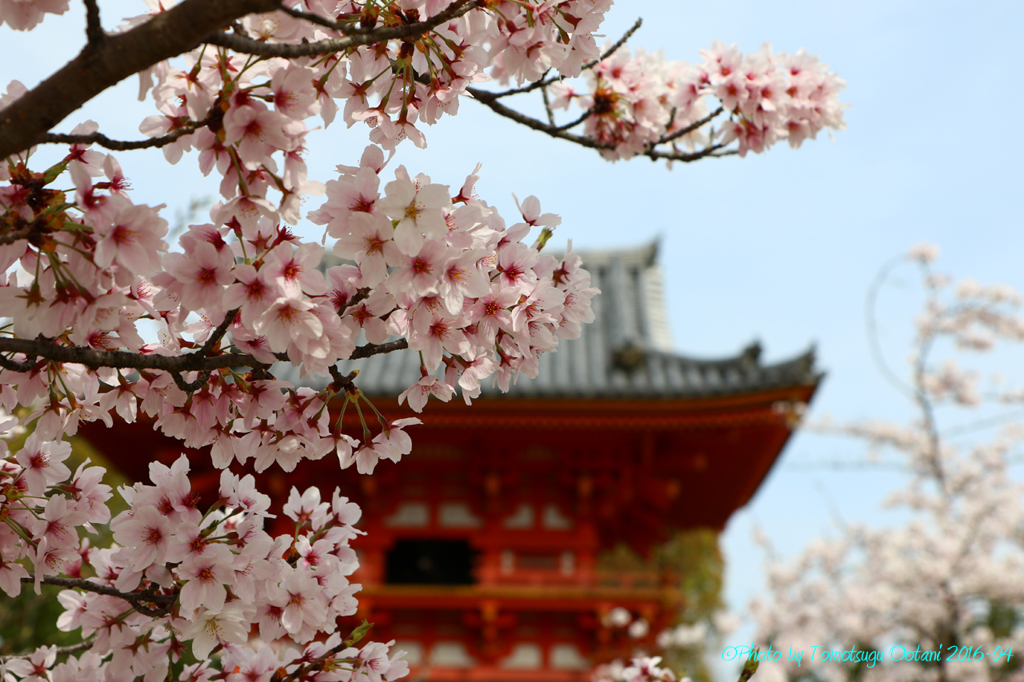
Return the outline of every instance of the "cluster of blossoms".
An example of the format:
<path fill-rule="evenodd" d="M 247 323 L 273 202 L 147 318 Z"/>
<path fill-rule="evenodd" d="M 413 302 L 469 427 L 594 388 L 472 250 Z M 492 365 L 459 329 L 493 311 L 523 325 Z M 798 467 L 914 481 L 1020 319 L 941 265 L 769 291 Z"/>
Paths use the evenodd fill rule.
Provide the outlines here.
<path fill-rule="evenodd" d="M 327 376 L 337 362 L 354 356 L 361 333 L 368 342 L 359 352 L 382 350 L 390 337 L 421 353 L 423 377 L 402 396 L 419 412 L 430 394 L 447 401 L 460 386 L 467 402 L 480 393 L 481 382 L 494 375 L 504 391 L 520 372 L 535 376 L 539 354 L 554 349 L 560 337 L 576 337 L 591 318 L 589 277 L 572 251 L 558 259 L 539 250 L 558 217 L 540 212 L 539 202 L 531 196 L 521 206 L 523 221 L 506 229 L 500 215 L 473 195 L 474 174 L 453 198 L 448 188 L 397 168 L 396 179 L 379 188 L 385 158 L 379 147 L 368 147 L 358 168 L 340 167 L 341 178 L 328 184 L 328 201 L 310 217 L 338 239 L 334 252 L 355 262 L 319 269 L 325 248 L 301 241 L 276 221 L 278 213 L 265 205 L 255 216 L 222 203 L 211 210 L 212 223 L 189 226 L 180 241 L 182 252 L 167 252 L 166 223 L 154 208 L 132 204 L 123 191 L 126 184 L 114 157 L 75 146 L 64 162 L 41 177 L 20 165 L 6 169 L 11 182 L 0 190 L 10 228 L 43 224 L 37 244 L 24 239 L 0 246 L 0 266 L 21 265 L 0 289 L 0 316 L 12 318 L 15 338 L 51 338 L 55 347 L 131 352 L 141 356 L 179 356 L 199 348 L 192 358 L 222 358 L 218 370 L 177 374 L 134 365 L 135 369 L 59 364 L 22 353 L 11 356 L 0 375 L 0 401 L 10 411 L 16 404 L 37 406 L 25 423 L 36 421 L 35 433 L 50 441 L 75 433 L 79 420 L 111 422 L 111 410 L 130 423 L 141 409 L 166 434 L 197 448 L 212 444 L 214 464 L 220 468 L 252 458 L 257 472 L 275 463 L 290 472 L 302 458 L 318 459 L 330 453 L 369 474 L 380 456 L 397 461 L 411 446 L 403 428 L 419 420 L 382 421 L 380 434 L 360 440 L 341 432 L 341 418 L 332 423 L 327 404 L 334 395 L 361 399 L 346 377 L 319 392 L 274 379 L 267 371 L 277 361 L 291 362 L 305 373 Z M 45 188 L 66 166 L 76 185 L 74 205 L 63 192 Z M 146 342 L 139 326 L 143 320 L 158 325 L 159 342 Z M 535 225 L 546 231 L 532 248 L 521 242 Z M 231 351 L 246 353 L 250 372 L 241 374 Z"/>
<path fill-rule="evenodd" d="M 563 0 L 559 2 L 471 2 L 467 0 L 432 0 L 385 4 L 347 0 L 288 1 L 284 5 L 304 12 L 336 28 L 279 12 L 246 16 L 241 23 L 247 34 L 273 47 L 342 39 L 356 29 L 400 27 L 448 13 L 458 15 L 411 39 L 359 44 L 324 55 L 298 59 L 252 60 L 203 47 L 187 55 L 185 70 L 162 63 L 144 73 L 141 96 L 150 88 L 161 114 L 148 118 L 141 131 L 155 137 L 214 115 L 223 117 L 224 134 L 189 134 L 164 151 L 170 160 L 192 146 L 203 152 L 205 173 L 226 144 L 245 142 L 237 159 L 225 157 L 223 163 L 245 163 L 264 157 L 268 147 L 294 154 L 307 130 L 302 121 L 317 114 L 328 127 L 340 111 L 348 127 L 361 122 L 371 126 L 370 140 L 389 150 L 406 137 L 422 148 L 426 140 L 417 123 L 434 124 L 444 115 L 457 113 L 460 98 L 473 83 L 489 80 L 491 71 L 520 82 L 536 79 L 552 68 L 568 76 L 578 76 L 584 63 L 599 56 L 593 35 L 612 0 Z M 153 8 L 162 12 L 167 2 Z M 146 18 L 128 21 L 128 27 Z"/>
<path fill-rule="evenodd" d="M 617 661 L 597 667 L 594 671 L 592 677 L 592 682 L 676 682 L 676 676 L 671 670 L 660 666 L 661 662 L 661 657 L 635 657 L 628 663 Z M 690 682 L 690 677 L 679 679 L 679 682 Z"/>
<path fill-rule="evenodd" d="M 763 665 L 757 677 L 766 681 L 811 679 L 888 681 L 905 680 L 1008 680 L 1021 678 L 1020 650 L 1024 645 L 1024 586 L 1019 579 L 1024 566 L 1024 487 L 1009 469 L 1019 455 L 1020 429 L 1007 428 L 993 439 L 950 442 L 936 420 L 937 410 L 981 410 L 975 376 L 952 361 L 936 362 L 932 356 L 938 348 L 987 349 L 993 346 L 962 343 L 982 330 L 993 340 L 1018 342 L 1024 339 L 1019 295 L 1005 287 L 984 287 L 971 282 L 951 290 L 948 278 L 933 274 L 929 266 L 938 251 L 918 246 L 908 256 L 923 267 L 926 312 L 918 318 L 909 394 L 914 396 L 921 415 L 910 426 L 879 421 L 851 425 L 817 424 L 816 429 L 851 435 L 867 441 L 875 458 L 886 456 L 909 472 L 909 484 L 889 496 L 886 504 L 909 520 L 897 528 L 875 529 L 849 523 L 835 539 L 816 542 L 793 562 L 772 561 L 769 570 L 770 599 L 755 601 L 752 607 L 763 643 L 799 651 L 856 649 L 881 654 L 878 664 L 804 657 L 799 666 L 786 660 Z M 962 414 L 958 423 L 975 421 Z"/>
<path fill-rule="evenodd" d="M 264 528 L 272 500 L 255 489 L 253 477 L 222 472 L 218 501 L 203 514 L 188 479 L 189 463 L 184 454 L 171 466 L 150 464 L 151 486 L 139 483 L 119 491 L 130 507 L 111 520 L 111 488 L 100 482 L 102 469 L 83 464 L 73 476 L 64 463 L 71 451 L 69 444 L 42 443 L 32 434 L 18 454 L 2 460 L 0 495 L 4 496 L 4 522 L 0 527 L 0 589 L 15 597 L 30 577 L 20 560 L 28 560 L 37 593 L 45 577 L 63 572 L 78 589 L 63 590 L 58 597 L 65 610 L 56 625 L 63 631 L 79 630 L 90 644 L 87 652 L 55 665 L 56 647 L 41 647 L 29 658 L 4 661 L 6 672 L 25 679 L 80 680 L 170 679 L 167 673 L 189 644 L 200 665 L 185 667 L 178 680 L 208 679 L 219 672 L 207 659 L 217 648 L 224 672 L 235 670 L 236 679 L 265 679 L 279 669 L 290 672 L 316 661 L 330 675 L 316 679 L 388 682 L 407 673 L 406 663 L 388 652 L 391 644 L 373 643 L 357 650 L 337 632 L 337 617 L 355 615 L 357 586 L 346 579 L 359 565 L 349 542 L 360 533 L 353 526 L 360 518 L 360 508 L 335 492 L 331 502 L 322 501 L 317 487 L 300 494 L 293 488 L 283 512 L 293 523 L 276 523 L 283 533 L 273 537 Z M 94 524 L 109 524 L 116 545 L 98 549 L 80 538 L 78 528 L 95 532 Z M 262 646 L 249 646 L 250 627 L 257 627 Z M 287 640 L 302 647 L 270 647 L 278 640 Z"/>
<path fill-rule="evenodd" d="M 694 67 L 683 61 L 668 61 L 662 54 L 620 49 L 588 71 L 586 86 L 563 80 L 550 86 L 552 109 L 567 109 L 572 103 L 582 109 L 586 136 L 605 146 L 600 152 L 608 159 L 628 158 L 666 141 L 690 151 L 714 142 L 719 148 L 737 140 L 739 154 L 761 153 L 783 138 L 795 149 L 823 129 L 841 130 L 845 127 L 839 95 L 846 84 L 815 57 L 799 50 L 796 54 L 774 53 L 768 43 L 759 52 L 744 55 L 735 45 L 728 47 L 716 40 L 711 49 L 702 50 L 703 61 Z M 708 112 L 719 107 L 730 119 L 714 130 L 710 122 L 720 111 Z"/>

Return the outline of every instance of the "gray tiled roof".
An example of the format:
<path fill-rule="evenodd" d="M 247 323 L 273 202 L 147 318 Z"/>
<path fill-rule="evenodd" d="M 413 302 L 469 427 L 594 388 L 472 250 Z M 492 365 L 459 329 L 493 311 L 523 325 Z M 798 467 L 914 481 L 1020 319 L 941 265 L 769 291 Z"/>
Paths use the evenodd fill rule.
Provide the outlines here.
<path fill-rule="evenodd" d="M 484 396 L 594 398 L 682 398 L 737 394 L 772 388 L 814 384 L 822 377 L 814 367 L 814 348 L 793 359 L 772 365 L 759 364 L 760 344 L 754 343 L 736 356 L 718 360 L 691 359 L 673 352 L 664 302 L 661 271 L 657 261 L 658 243 L 627 250 L 580 253 L 584 266 L 592 275 L 592 284 L 603 292 L 592 300 L 596 321 L 583 327 L 581 338 L 561 341 L 556 351 L 544 354 L 539 361 L 539 374 L 534 380 L 522 375 L 507 395 L 486 383 L 483 390 Z M 396 395 L 420 378 L 418 353 L 403 351 L 339 364 L 343 374 L 359 368 L 358 387 L 369 395 Z M 284 370 L 277 375 L 283 379 L 298 379 Z M 306 382 L 316 387 L 326 385 L 326 380 Z"/>

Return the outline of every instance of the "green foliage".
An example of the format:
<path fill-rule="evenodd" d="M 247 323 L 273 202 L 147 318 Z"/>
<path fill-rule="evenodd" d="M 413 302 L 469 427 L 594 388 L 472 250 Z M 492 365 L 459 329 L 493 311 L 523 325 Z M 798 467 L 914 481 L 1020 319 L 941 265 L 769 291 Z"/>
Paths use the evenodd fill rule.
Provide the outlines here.
<path fill-rule="evenodd" d="M 706 527 L 682 532 L 668 542 L 655 549 L 649 557 L 645 558 L 638 555 L 625 545 L 621 545 L 599 558 L 599 570 L 654 575 L 670 578 L 680 592 L 682 607 L 676 620 L 677 625 L 704 625 L 710 633 L 715 634 L 715 616 L 724 606 L 722 595 L 723 585 L 724 561 L 719 546 L 719 532 Z M 680 676 L 687 675 L 697 682 L 709 682 L 713 677 L 705 662 L 709 641 L 683 648 L 674 647 L 662 653 L 665 664 Z"/>

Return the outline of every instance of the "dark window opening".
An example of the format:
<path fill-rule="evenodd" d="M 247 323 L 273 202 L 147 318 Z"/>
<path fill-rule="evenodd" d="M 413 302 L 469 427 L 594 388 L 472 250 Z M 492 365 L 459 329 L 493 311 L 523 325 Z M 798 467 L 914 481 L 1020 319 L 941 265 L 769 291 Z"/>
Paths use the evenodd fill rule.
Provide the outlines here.
<path fill-rule="evenodd" d="M 468 585 L 476 582 L 473 573 L 475 553 L 470 547 L 468 541 L 460 540 L 398 540 L 387 555 L 386 582 L 392 584 Z"/>

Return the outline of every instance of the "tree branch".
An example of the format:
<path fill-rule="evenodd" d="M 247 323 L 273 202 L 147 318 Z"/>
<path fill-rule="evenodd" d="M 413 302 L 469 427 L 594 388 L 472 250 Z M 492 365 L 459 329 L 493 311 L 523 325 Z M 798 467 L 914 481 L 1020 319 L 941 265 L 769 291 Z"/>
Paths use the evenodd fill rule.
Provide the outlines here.
<path fill-rule="evenodd" d="M 478 101 L 496 113 L 535 130 L 545 133 L 552 137 L 576 143 L 582 146 L 598 150 L 608 150 L 615 149 L 613 145 L 598 142 L 591 138 L 567 132 L 560 127 L 548 124 L 528 116 L 510 108 L 497 101 L 495 93 L 470 87 L 466 90 Z M 715 144 L 695 152 L 660 151 L 650 147 L 640 154 L 654 160 L 665 160 L 685 162 L 692 162 L 707 157 L 730 155 L 729 153 L 721 154 L 714 153 L 724 148 L 723 144 Z"/>
<path fill-rule="evenodd" d="M 400 26 L 379 28 L 365 33 L 354 33 L 341 38 L 327 39 L 311 43 L 298 44 L 276 43 L 267 43 L 236 34 L 217 33 L 207 36 L 204 42 L 247 54 L 288 58 L 331 54 L 357 46 L 373 44 L 394 39 L 408 38 L 422 34 L 446 22 L 459 17 L 480 6 L 480 0 L 459 0 L 437 14 L 421 22 Z"/>
<path fill-rule="evenodd" d="M 174 356 L 134 353 L 126 351 L 104 351 L 87 347 L 58 345 L 48 340 L 36 340 L 16 338 L 0 338 L 0 353 L 22 353 L 30 360 L 20 363 L 0 356 L 0 365 L 13 371 L 25 372 L 34 367 L 36 357 L 56 362 L 80 364 L 95 370 L 104 367 L 120 369 L 143 369 L 160 370 L 178 374 L 192 371 L 207 372 L 234 367 L 262 368 L 267 365 L 249 354 L 232 353 L 210 356 L 204 355 L 202 351 Z M 404 338 L 380 344 L 368 344 L 356 348 L 348 359 L 361 359 L 375 355 L 393 352 L 408 348 L 408 341 Z M 288 361 L 287 356 L 277 355 L 278 359 Z"/>
<path fill-rule="evenodd" d="M 38 143 L 42 136 L 70 114 L 111 86 L 162 61 L 189 51 L 202 43 L 203 38 L 230 25 L 233 21 L 249 13 L 273 11 L 279 7 L 278 0 L 185 0 L 173 8 L 122 34 L 106 36 L 101 44 L 88 46 L 75 58 L 43 82 L 0 111 L 0 159 L 25 150 Z"/>
<path fill-rule="evenodd" d="M 34 229 L 30 224 L 30 226 L 17 230 L 0 234 L 0 245 L 4 245 L 11 244 L 19 240 L 28 238 L 34 233 Z"/>
<path fill-rule="evenodd" d="M 200 129 L 208 126 L 212 122 L 220 117 L 220 112 L 211 110 L 211 114 L 201 121 L 195 122 L 191 121 L 186 123 L 180 128 L 165 135 L 145 140 L 125 141 L 113 140 L 98 132 L 83 135 L 56 133 L 48 133 L 39 138 L 38 143 L 98 144 L 108 149 L 119 151 L 125 151 L 166 146 L 183 136 L 191 134 Z"/>
<path fill-rule="evenodd" d="M 216 345 L 224 336 L 230 324 L 234 321 L 240 310 L 240 308 L 229 310 L 220 324 L 214 331 L 203 346 L 199 352 L 204 356 L 208 356 L 213 350 Z"/>
<path fill-rule="evenodd" d="M 83 0 L 86 7 L 86 22 L 87 20 L 86 33 L 88 46 L 94 49 L 101 45 L 107 39 L 101 25 L 99 8 L 96 0 Z"/>
<path fill-rule="evenodd" d="M 694 122 L 687 126 L 662 137 L 652 146 L 669 143 L 685 135 L 695 131 L 702 127 L 708 123 L 723 112 L 725 108 L 720 107 L 700 120 Z"/>
<path fill-rule="evenodd" d="M 78 589 L 103 595 L 116 597 L 126 601 L 136 610 L 146 615 L 155 616 L 167 615 L 169 608 L 178 598 L 177 594 L 162 595 L 154 594 L 149 591 L 153 586 L 144 591 L 127 593 L 108 586 L 99 584 L 83 578 L 63 578 L 55 576 L 43 576 L 40 581 L 41 583 L 69 588 Z M 33 584 L 36 578 L 31 575 L 20 579 L 22 583 Z M 155 609 L 142 605 L 146 603 L 160 605 Z"/>
<path fill-rule="evenodd" d="M 358 347 L 354 350 L 349 359 L 355 360 L 370 357 L 375 355 L 388 353 L 406 349 L 408 348 L 408 341 L 404 337 L 395 341 L 378 344 L 369 344 Z"/>
<path fill-rule="evenodd" d="M 341 22 L 331 21 L 313 13 L 303 11 L 288 7 L 282 6 L 279 10 L 294 18 L 308 21 L 315 24 L 341 32 L 345 35 L 368 32 L 369 29 L 364 29 Z"/>

